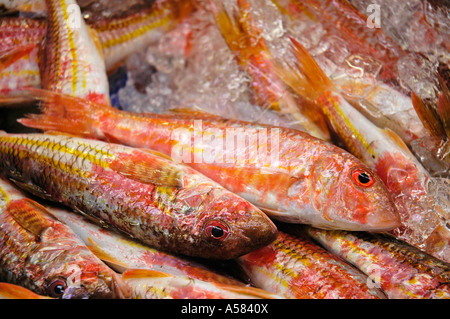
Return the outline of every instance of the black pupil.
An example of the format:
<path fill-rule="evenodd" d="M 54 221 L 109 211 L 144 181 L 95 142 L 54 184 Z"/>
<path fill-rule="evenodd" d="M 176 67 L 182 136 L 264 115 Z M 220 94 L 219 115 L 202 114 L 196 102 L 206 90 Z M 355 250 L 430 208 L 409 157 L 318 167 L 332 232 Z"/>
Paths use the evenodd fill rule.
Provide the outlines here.
<path fill-rule="evenodd" d="M 55 285 L 53 290 L 56 295 L 62 295 L 64 293 L 65 289 L 64 285 L 60 284 L 56 284 L 58 285 Z"/>
<path fill-rule="evenodd" d="M 366 173 L 361 173 L 358 175 L 358 179 L 360 183 L 365 184 L 370 182 L 370 176 Z"/>
<path fill-rule="evenodd" d="M 211 230 L 211 235 L 216 238 L 218 238 L 222 237 L 224 233 L 223 229 L 218 226 L 214 226 Z"/>

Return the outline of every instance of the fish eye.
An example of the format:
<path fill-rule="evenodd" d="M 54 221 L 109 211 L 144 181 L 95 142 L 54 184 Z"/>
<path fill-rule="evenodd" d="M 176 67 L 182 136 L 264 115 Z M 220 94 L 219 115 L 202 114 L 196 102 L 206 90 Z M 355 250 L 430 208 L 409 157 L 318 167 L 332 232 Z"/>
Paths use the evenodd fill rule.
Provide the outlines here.
<path fill-rule="evenodd" d="M 63 280 L 59 279 L 57 279 L 53 281 L 48 285 L 47 290 L 50 296 L 57 298 L 62 296 L 64 293 L 66 288 L 67 288 L 66 284 Z"/>
<path fill-rule="evenodd" d="M 229 228 L 227 224 L 221 221 L 217 220 L 213 220 L 206 223 L 205 228 L 206 235 L 214 239 L 223 240 L 228 237 L 228 236 L 230 232 Z"/>
<path fill-rule="evenodd" d="M 372 175 L 368 172 L 362 169 L 355 169 L 352 173 L 352 180 L 357 186 L 364 187 L 369 187 L 373 185 L 374 183 L 374 179 Z"/>

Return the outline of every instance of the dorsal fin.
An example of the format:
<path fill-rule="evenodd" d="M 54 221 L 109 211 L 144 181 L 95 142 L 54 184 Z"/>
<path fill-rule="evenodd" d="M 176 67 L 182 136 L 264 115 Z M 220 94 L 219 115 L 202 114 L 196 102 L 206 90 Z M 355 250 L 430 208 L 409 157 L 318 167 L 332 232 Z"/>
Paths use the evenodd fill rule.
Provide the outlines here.
<path fill-rule="evenodd" d="M 168 187 L 175 187 L 179 188 L 183 186 L 182 173 L 178 166 L 174 163 L 168 162 L 166 159 L 148 151 L 143 151 L 139 149 L 132 153 L 123 153 L 110 164 L 110 168 L 117 172 L 118 174 L 142 183 L 151 184 Z"/>
<path fill-rule="evenodd" d="M 7 204 L 6 209 L 12 218 L 24 229 L 35 236 L 40 237 L 43 231 L 48 228 L 52 227 L 54 218 L 49 211 L 39 204 L 29 199 L 24 198 L 24 199 L 15 200 L 11 201 Z"/>

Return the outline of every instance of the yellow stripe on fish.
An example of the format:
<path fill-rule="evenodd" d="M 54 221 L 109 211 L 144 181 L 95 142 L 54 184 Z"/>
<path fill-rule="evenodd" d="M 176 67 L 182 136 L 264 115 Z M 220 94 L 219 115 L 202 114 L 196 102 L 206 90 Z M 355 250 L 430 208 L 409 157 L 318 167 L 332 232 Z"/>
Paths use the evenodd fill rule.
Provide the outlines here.
<path fill-rule="evenodd" d="M 67 164 L 62 161 L 55 158 L 55 151 L 61 153 L 73 156 L 79 157 L 83 160 L 87 160 L 104 168 L 108 167 L 109 164 L 97 156 L 99 155 L 108 157 L 112 157 L 112 154 L 104 150 L 92 147 L 92 145 L 84 144 L 77 144 L 77 146 L 85 146 L 85 148 L 81 150 L 72 148 L 57 142 L 53 142 L 47 139 L 41 140 L 29 137 L 2 136 L 0 143 L 0 152 L 8 152 L 8 150 L 21 159 L 26 157 L 30 157 L 38 161 L 51 164 L 65 172 L 81 176 L 85 176 L 86 172 L 81 170 L 75 166 Z M 38 154 L 31 149 L 35 146 L 36 148 L 47 149 L 52 156 L 46 156 L 44 153 Z M 21 149 L 17 147 L 17 145 L 21 145 L 29 147 Z M 16 147 L 10 147 L 15 145 Z"/>

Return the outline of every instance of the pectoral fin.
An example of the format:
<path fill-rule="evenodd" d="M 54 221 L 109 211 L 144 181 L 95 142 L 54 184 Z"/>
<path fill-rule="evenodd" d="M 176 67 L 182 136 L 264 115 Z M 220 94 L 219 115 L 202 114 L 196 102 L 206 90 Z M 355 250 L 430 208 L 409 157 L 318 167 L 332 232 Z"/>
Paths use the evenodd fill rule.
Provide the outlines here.
<path fill-rule="evenodd" d="M 43 231 L 48 228 L 52 227 L 53 223 L 52 219 L 54 219 L 53 215 L 46 209 L 44 207 L 30 199 L 20 199 L 18 200 L 14 200 L 9 202 L 6 207 L 6 210 L 15 221 L 24 229 L 35 236 L 40 237 Z"/>
<path fill-rule="evenodd" d="M 151 184 L 167 187 L 175 187 L 179 188 L 183 186 L 182 177 L 182 172 L 177 165 L 167 162 L 166 158 L 163 158 L 154 154 L 154 156 L 148 156 L 151 152 L 139 150 L 131 154 L 122 154 L 110 164 L 110 168 L 117 172 L 118 174 L 142 183 Z"/>

